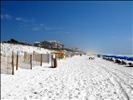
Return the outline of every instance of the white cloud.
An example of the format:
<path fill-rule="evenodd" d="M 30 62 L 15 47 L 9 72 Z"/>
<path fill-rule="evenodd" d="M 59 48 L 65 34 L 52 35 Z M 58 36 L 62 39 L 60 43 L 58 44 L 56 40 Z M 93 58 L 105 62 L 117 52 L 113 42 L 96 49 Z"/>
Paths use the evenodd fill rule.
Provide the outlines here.
<path fill-rule="evenodd" d="M 57 27 L 59 26 L 55 27 L 52 27 L 44 26 L 44 29 L 47 30 L 56 30 L 65 29 L 62 27 Z"/>
<path fill-rule="evenodd" d="M 5 18 L 4 17 L 1 13 L 1 19 Z"/>
<path fill-rule="evenodd" d="M 9 20 L 13 19 L 12 18 L 12 16 L 7 14 L 6 13 L 4 17 Z"/>
<path fill-rule="evenodd" d="M 44 26 L 44 24 L 40 24 L 40 26 Z"/>
<path fill-rule="evenodd" d="M 34 22 L 34 19 L 31 19 L 31 20 L 23 18 L 17 17 L 16 19 L 17 21 L 30 22 Z"/>
<path fill-rule="evenodd" d="M 21 21 L 25 20 L 22 18 L 16 18 L 16 20 Z"/>

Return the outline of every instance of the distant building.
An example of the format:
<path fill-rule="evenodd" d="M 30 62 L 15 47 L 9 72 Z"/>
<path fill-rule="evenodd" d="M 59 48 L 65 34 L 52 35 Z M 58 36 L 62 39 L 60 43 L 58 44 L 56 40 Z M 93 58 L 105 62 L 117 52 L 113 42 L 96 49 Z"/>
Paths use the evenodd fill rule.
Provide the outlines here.
<path fill-rule="evenodd" d="M 59 41 L 43 41 L 41 42 L 36 42 L 35 41 L 34 46 L 37 46 L 45 48 L 54 49 L 58 49 L 63 50 L 64 46 L 63 44 L 59 43 Z"/>
<path fill-rule="evenodd" d="M 41 42 L 34 42 L 34 46 L 41 47 Z"/>

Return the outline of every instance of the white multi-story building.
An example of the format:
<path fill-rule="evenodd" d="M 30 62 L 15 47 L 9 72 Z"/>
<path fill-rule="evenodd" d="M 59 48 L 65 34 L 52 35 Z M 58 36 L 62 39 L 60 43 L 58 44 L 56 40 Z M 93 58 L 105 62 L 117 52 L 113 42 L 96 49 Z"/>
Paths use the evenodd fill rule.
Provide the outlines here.
<path fill-rule="evenodd" d="M 59 49 L 63 50 L 64 46 L 65 45 L 58 42 L 60 41 L 54 41 L 56 40 L 52 41 L 48 41 L 36 42 L 35 41 L 34 46 L 37 46 L 46 48 L 55 49 Z"/>

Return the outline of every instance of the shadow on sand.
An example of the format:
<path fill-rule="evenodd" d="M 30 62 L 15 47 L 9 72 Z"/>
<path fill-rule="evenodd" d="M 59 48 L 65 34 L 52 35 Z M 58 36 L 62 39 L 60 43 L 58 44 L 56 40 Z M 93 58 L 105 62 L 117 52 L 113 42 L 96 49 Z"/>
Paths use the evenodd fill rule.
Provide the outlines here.
<path fill-rule="evenodd" d="M 56 67 L 50 66 L 41 66 L 44 68 L 54 68 Z"/>
<path fill-rule="evenodd" d="M 133 66 L 127 65 L 123 67 L 129 67 L 133 68 Z"/>

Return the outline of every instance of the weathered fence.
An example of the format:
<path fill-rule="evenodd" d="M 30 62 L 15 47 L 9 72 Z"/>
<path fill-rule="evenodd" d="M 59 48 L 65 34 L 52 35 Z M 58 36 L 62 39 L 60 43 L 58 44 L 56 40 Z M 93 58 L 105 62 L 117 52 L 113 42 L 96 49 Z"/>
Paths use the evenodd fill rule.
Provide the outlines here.
<path fill-rule="evenodd" d="M 30 54 L 26 52 L 24 52 L 24 55 L 21 55 L 17 54 L 16 57 L 18 56 L 18 63 L 17 61 L 18 67 L 25 69 L 32 69 L 32 54 Z"/>
<path fill-rule="evenodd" d="M 1 73 L 12 74 L 12 57 L 10 56 L 1 55 Z"/>
<path fill-rule="evenodd" d="M 17 62 L 13 59 L 15 59 L 14 52 L 12 52 L 12 55 L 6 55 L 8 56 L 4 55 L 1 55 L 1 71 L 2 75 L 3 73 L 7 74 L 11 74 L 14 75 L 14 64 Z"/>
<path fill-rule="evenodd" d="M 25 52 L 22 54 L 21 55 L 18 51 L 17 53 L 12 52 L 12 55 L 6 56 L 1 54 L 1 73 L 10 74 L 14 75 L 16 73 L 14 72 L 20 69 L 18 68 L 27 69 L 32 69 L 32 67 L 37 66 L 42 66 L 44 62 L 45 63 L 51 64 L 49 65 L 52 67 L 57 67 L 58 63 L 57 65 L 57 60 L 60 59 L 62 59 L 64 55 L 59 55 L 45 54 L 41 54 L 34 51 L 33 53 L 29 53 Z"/>
<path fill-rule="evenodd" d="M 50 63 L 51 61 L 51 54 L 40 54 L 36 52 L 33 52 L 33 63 L 34 65 L 38 65 L 42 66 L 42 63 Z"/>
<path fill-rule="evenodd" d="M 16 55 L 13 51 L 12 54 L 13 55 L 7 55 L 9 56 L 3 55 L 1 55 L 1 73 L 7 74 L 11 74 L 14 75 L 15 74 L 15 70 L 18 70 L 20 66 L 20 68 L 32 69 L 32 55 L 25 53 L 23 54 L 25 55 L 19 55 L 17 52 Z"/>

